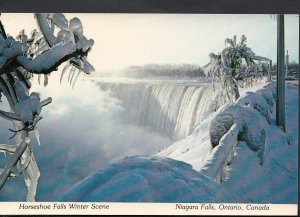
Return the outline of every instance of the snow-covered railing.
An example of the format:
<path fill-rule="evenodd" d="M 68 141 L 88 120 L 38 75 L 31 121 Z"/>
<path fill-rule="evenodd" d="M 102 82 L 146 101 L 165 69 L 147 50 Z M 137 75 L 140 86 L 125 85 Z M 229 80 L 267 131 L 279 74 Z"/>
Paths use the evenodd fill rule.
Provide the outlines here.
<path fill-rule="evenodd" d="M 200 172 L 205 175 L 214 179 L 215 181 L 222 182 L 225 178 L 224 174 L 225 168 L 232 158 L 234 153 L 237 142 L 237 138 L 239 131 L 237 125 L 234 125 L 222 138 L 219 143 L 219 145 L 212 149 L 212 150 L 211 156 L 213 156 L 207 160 L 205 165 L 201 168 Z"/>
<path fill-rule="evenodd" d="M 276 96 L 275 86 L 273 82 L 268 83 L 262 88 L 254 92 L 247 92 L 236 101 L 236 103 L 231 103 L 224 106 L 217 111 L 210 125 L 210 136 L 213 148 L 205 163 L 200 170 L 200 172 L 218 182 L 222 182 L 226 177 L 226 168 L 234 156 L 235 150 L 238 140 L 245 141 L 251 150 L 258 152 L 257 156 L 260 160 L 260 164 L 262 165 L 264 161 L 264 150 L 266 134 L 265 129 L 267 125 L 271 123 L 270 113 L 272 113 L 275 102 L 274 99 Z"/>

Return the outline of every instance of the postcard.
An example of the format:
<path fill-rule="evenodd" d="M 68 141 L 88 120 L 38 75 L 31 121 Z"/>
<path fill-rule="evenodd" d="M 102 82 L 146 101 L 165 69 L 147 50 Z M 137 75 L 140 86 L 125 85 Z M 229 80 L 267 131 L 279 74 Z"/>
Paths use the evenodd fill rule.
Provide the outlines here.
<path fill-rule="evenodd" d="M 0 13 L 0 212 L 6 215 L 83 214 L 108 215 L 112 214 L 191 215 L 269 215 L 273 214 L 296 215 L 298 211 L 298 164 L 299 66 L 299 15 L 293 14 L 130 13 Z"/>

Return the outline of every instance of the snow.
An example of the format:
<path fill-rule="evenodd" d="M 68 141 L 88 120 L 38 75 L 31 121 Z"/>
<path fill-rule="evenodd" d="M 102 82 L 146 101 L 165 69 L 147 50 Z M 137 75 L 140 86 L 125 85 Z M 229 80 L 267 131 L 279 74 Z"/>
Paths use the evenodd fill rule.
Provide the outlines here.
<path fill-rule="evenodd" d="M 254 92 L 262 96 L 266 101 L 269 106 L 269 109 L 270 113 L 273 113 L 274 108 L 275 104 L 275 94 L 273 97 L 273 94 L 271 90 L 266 87 L 264 87 Z"/>
<path fill-rule="evenodd" d="M 153 156 L 137 156 L 133 157 L 128 157 L 108 166 L 101 170 L 91 175 L 79 183 L 70 191 L 65 194 L 60 201 L 80 201 L 84 202 L 89 201 L 130 202 L 218 202 L 223 196 L 227 195 L 227 191 L 218 191 L 218 184 L 193 169 L 190 165 L 180 161 L 176 161 L 172 159 Z"/>
<path fill-rule="evenodd" d="M 183 161 L 192 165 L 195 170 L 199 170 L 203 165 L 206 156 L 211 150 L 211 144 L 209 138 L 208 127 L 212 117 L 210 117 L 201 122 L 196 128 L 193 134 L 184 139 L 176 142 L 172 145 L 163 150 L 156 155 L 159 156 L 166 156 L 172 158 L 176 160 Z"/>
<path fill-rule="evenodd" d="M 297 174 L 298 144 L 287 143 L 291 140 L 298 141 L 298 133 L 298 88 L 287 83 L 286 87 L 287 99 L 286 103 L 287 117 L 287 134 L 274 124 L 274 111 L 271 117 L 272 121 L 269 125 L 265 118 L 257 111 L 252 108 L 234 104 L 234 108 L 245 109 L 242 113 L 234 114 L 235 109 L 231 110 L 236 121 L 222 139 L 218 146 L 212 149 L 209 137 L 209 125 L 214 116 L 210 116 L 195 127 L 194 132 L 186 138 L 176 142 L 155 156 L 137 156 L 126 158 L 109 165 L 84 179 L 78 183 L 61 197 L 61 201 L 118 201 L 127 202 L 131 201 L 138 202 L 218 202 L 261 203 L 297 203 L 297 197 L 298 179 Z M 264 162 L 262 163 L 258 153 L 249 143 L 249 140 L 241 141 L 236 141 L 236 129 L 241 130 L 238 126 L 239 121 L 247 123 L 251 132 L 256 133 L 263 129 L 265 133 Z M 214 177 L 219 183 L 203 174 L 209 160 L 214 159 L 220 161 L 219 157 L 223 155 L 227 161 L 218 163 L 222 168 L 224 176 L 220 177 Z M 253 114 L 261 120 L 261 124 L 257 124 Z M 226 111 L 226 105 L 218 111 Z M 268 84 L 267 88 L 274 87 L 274 84 Z M 233 144 L 228 147 L 224 144 Z M 251 112 L 247 114 L 246 110 Z M 269 90 L 274 93 L 273 89 Z"/>
<path fill-rule="evenodd" d="M 231 196 L 234 197 L 234 202 L 245 203 L 274 203 L 274 201 L 268 199 L 269 194 L 269 190 L 268 177 L 267 173 L 268 169 L 264 164 L 263 166 L 259 164 L 259 160 L 256 153 L 252 151 L 248 147 L 245 142 L 239 142 L 235 150 L 236 152 L 234 157 L 231 161 L 230 166 L 227 166 L 227 171 L 228 175 L 225 181 L 221 183 L 222 187 L 231 192 Z"/>
<path fill-rule="evenodd" d="M 220 108 L 216 113 L 213 119 L 210 124 L 210 134 L 211 140 L 217 141 L 221 139 L 224 134 L 224 130 L 219 130 L 223 128 L 223 125 L 232 123 L 237 125 L 239 133 L 239 140 L 246 141 L 250 149 L 254 151 L 263 149 L 264 143 L 264 139 L 262 135 L 266 133 L 264 131 L 267 126 L 266 119 L 262 116 L 255 110 L 251 108 L 246 106 L 242 106 L 236 103 L 231 103 L 233 104 L 228 104 Z M 232 116 L 234 122 L 229 122 L 227 116 Z M 226 126 L 227 129 L 230 129 L 231 126 Z"/>
<path fill-rule="evenodd" d="M 236 101 L 237 104 L 244 106 L 248 106 L 256 110 L 261 113 L 270 124 L 271 121 L 270 110 L 269 105 L 266 100 L 263 96 L 259 94 L 260 92 L 256 93 L 252 92 L 248 91 L 250 92 L 247 92 Z"/>
<path fill-rule="evenodd" d="M 259 164 L 259 159 L 256 152 L 251 151 L 245 142 L 238 142 L 235 148 L 234 156 L 230 164 L 226 169 L 227 174 L 227 178 L 222 184 L 228 191 L 232 193 L 232 197 L 235 197 L 234 201 L 238 202 L 269 203 L 297 203 L 297 192 L 298 184 L 297 180 L 298 144 L 288 145 L 289 138 L 298 142 L 298 87 L 287 84 L 286 89 L 287 135 L 274 124 L 275 120 L 275 111 L 272 115 L 272 125 L 266 124 L 266 128 L 265 152 L 264 150 L 265 160 L 263 166 Z M 192 165 L 196 171 L 204 167 L 204 163 L 209 157 L 212 154 L 208 137 L 209 133 L 208 128 L 210 120 L 207 118 L 206 123 L 202 122 L 200 134 L 195 130 L 194 134 L 182 140 L 177 142 L 157 155 L 168 157 L 186 162 Z M 199 156 L 199 160 L 195 161 L 188 152 L 193 152 L 193 156 Z M 189 150 L 185 153 L 180 154 L 178 150 Z M 274 83 L 268 83 L 267 87 L 274 87 Z M 274 93 L 274 88 L 268 90 Z M 254 121 L 253 128 L 257 127 Z"/>

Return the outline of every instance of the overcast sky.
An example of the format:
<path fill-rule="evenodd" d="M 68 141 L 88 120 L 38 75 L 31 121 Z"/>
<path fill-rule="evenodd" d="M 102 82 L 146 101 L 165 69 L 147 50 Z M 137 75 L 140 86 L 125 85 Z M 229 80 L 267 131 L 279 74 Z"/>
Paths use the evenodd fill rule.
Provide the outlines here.
<path fill-rule="evenodd" d="M 89 58 L 90 62 L 95 66 L 96 71 L 100 72 L 104 70 L 116 70 L 131 65 L 139 65 L 149 63 L 188 63 L 202 65 L 206 64 L 209 60 L 208 56 L 210 52 L 220 52 L 224 47 L 224 38 L 231 37 L 236 34 L 238 38 L 244 33 L 248 39 L 247 43 L 257 55 L 264 56 L 270 58 L 276 63 L 276 20 L 268 14 L 264 15 L 220 15 L 198 14 L 66 14 L 68 19 L 77 16 L 82 20 L 86 37 L 95 39 L 95 44 Z M 7 32 L 14 37 L 23 27 L 28 35 L 36 26 L 33 14 L 2 14 L 1 18 Z M 299 50 L 299 17 L 296 15 L 285 15 L 286 33 L 286 48 L 289 52 L 291 61 L 298 60 Z"/>

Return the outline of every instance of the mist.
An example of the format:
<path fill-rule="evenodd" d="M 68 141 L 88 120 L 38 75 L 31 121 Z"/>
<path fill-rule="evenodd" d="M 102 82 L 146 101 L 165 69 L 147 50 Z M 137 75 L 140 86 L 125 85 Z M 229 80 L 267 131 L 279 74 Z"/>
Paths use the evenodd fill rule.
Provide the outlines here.
<path fill-rule="evenodd" d="M 67 74 L 60 85 L 59 80 L 60 72 L 54 72 L 49 79 L 49 83 L 47 87 L 43 87 L 43 78 L 40 85 L 37 81 L 37 76 L 34 77 L 31 91 L 40 92 L 42 100 L 50 96 L 53 98 L 52 103 L 44 107 L 41 113 L 43 119 L 38 123 L 41 145 L 39 146 L 34 136 L 34 133 L 31 133 L 32 146 L 34 155 L 41 173 L 36 198 L 37 201 L 55 201 L 60 195 L 63 192 L 88 175 L 110 163 L 126 156 L 145 154 L 154 154 L 163 148 L 169 146 L 172 142 L 170 139 L 157 133 L 153 132 L 129 122 L 125 110 L 122 106 L 122 101 L 112 97 L 111 92 L 102 90 L 90 81 L 88 77 L 81 74 L 74 89 L 67 83 Z M 8 181 L 1 191 L 0 196 L 0 201 L 25 201 L 27 189 L 22 178 L 8 180 Z M 8 139 L 11 135 L 7 128 L 12 128 L 12 124 L 8 121 L 1 119 L 0 126 L 0 138 L 3 143 L 13 144 L 13 140 Z M 7 155 L 6 161 L 10 155 Z M 1 160 L 3 165 L 3 156 Z M 1 106 L 2 109 L 6 106 Z"/>

